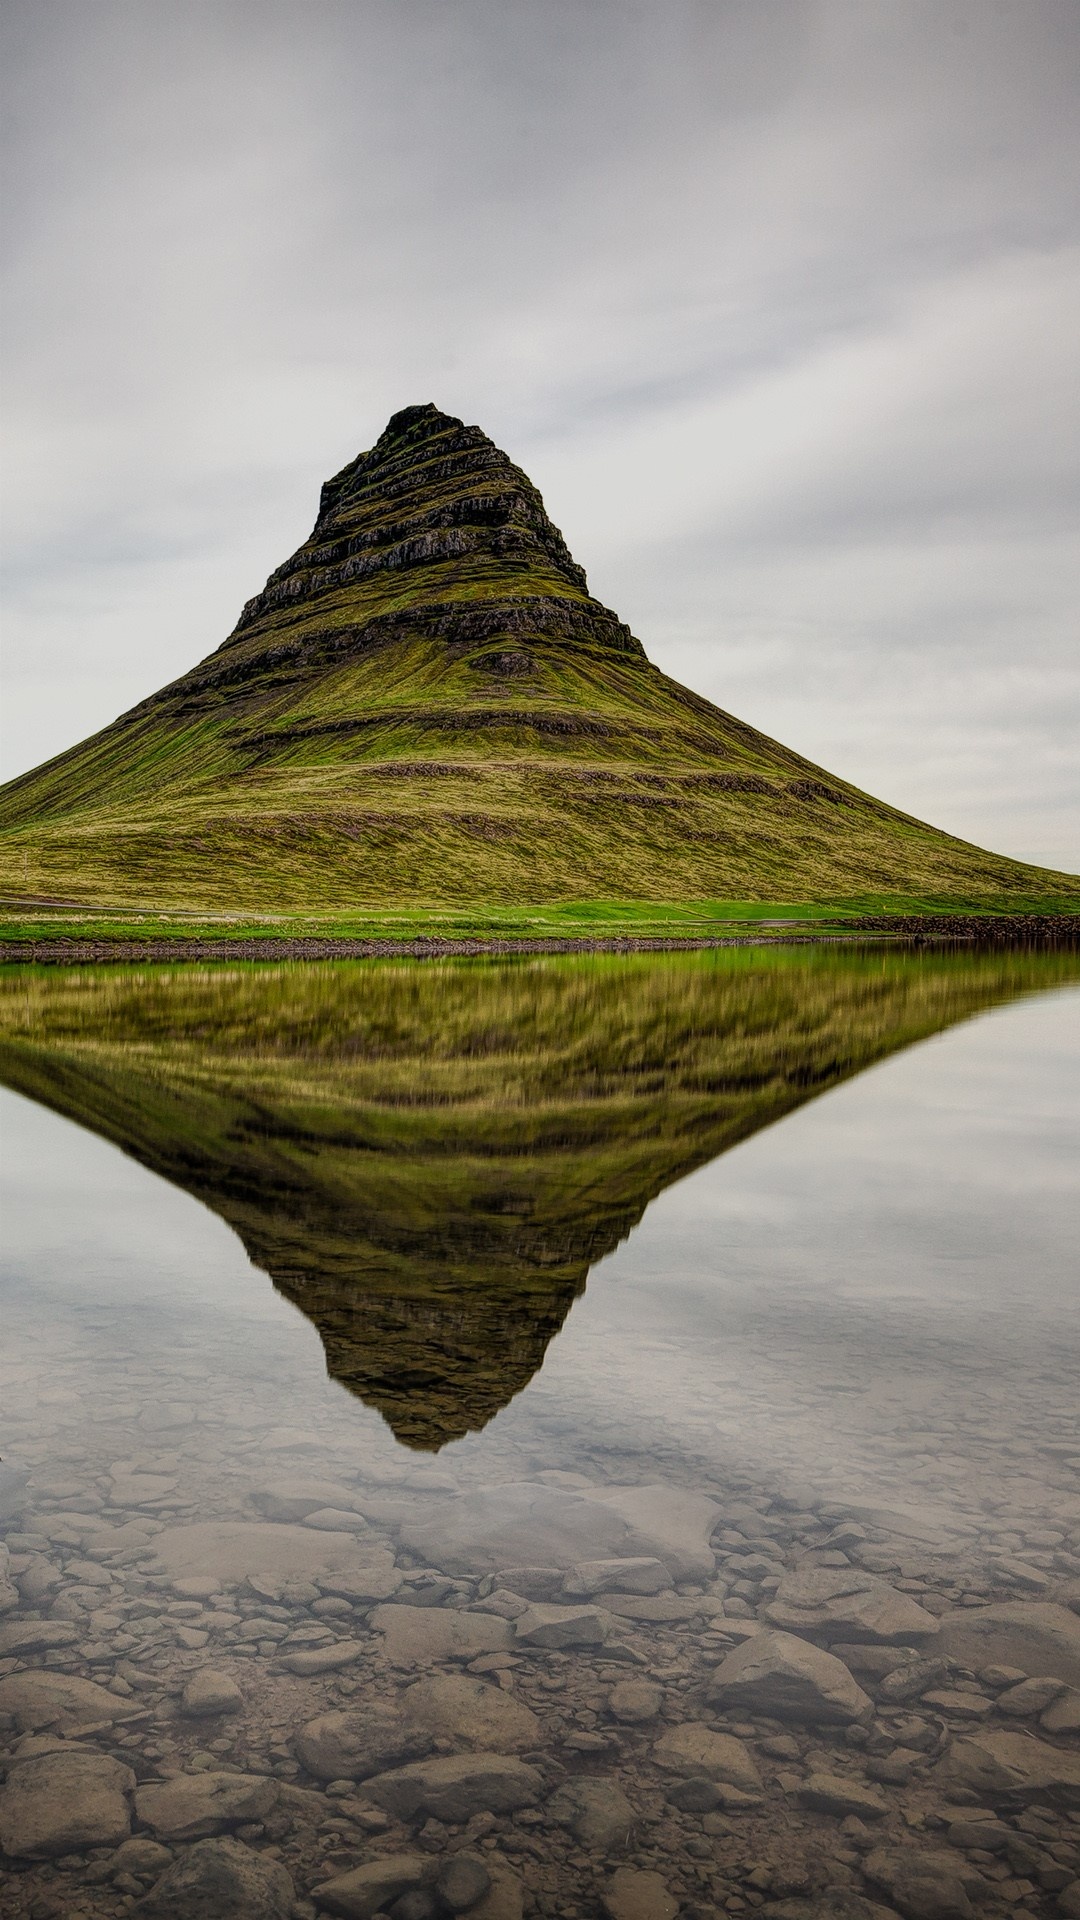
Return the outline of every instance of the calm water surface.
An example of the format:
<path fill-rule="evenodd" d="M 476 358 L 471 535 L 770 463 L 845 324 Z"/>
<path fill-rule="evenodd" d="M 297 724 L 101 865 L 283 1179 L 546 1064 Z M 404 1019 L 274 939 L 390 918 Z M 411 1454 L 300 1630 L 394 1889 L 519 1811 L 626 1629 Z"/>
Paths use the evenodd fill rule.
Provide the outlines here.
<path fill-rule="evenodd" d="M 0 987 L 5 1242 L 1 1531 L 10 1555 L 0 1625 L 0 1705 L 9 1779 L 0 1796 L 6 1914 L 198 1914 L 591 1915 L 660 1920 L 682 1911 L 830 1915 L 1080 1912 L 1080 1426 L 1079 1415 L 1080 966 L 1066 954 L 893 953 L 871 948 L 598 960 L 207 969 L 9 970 Z"/>

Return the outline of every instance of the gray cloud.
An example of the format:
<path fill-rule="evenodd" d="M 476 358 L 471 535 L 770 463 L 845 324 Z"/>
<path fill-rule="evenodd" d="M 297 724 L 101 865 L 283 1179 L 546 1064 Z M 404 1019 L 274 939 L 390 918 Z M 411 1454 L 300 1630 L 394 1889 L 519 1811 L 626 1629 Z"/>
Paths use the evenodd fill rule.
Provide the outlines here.
<path fill-rule="evenodd" d="M 1080 406 L 1074 339 L 1080 276 L 1077 85 L 1080 19 L 1071 0 L 762 0 L 307 0 L 226 0 L 150 9 L 138 0 L 8 0 L 6 246 L 8 759 L 13 774 L 92 730 L 218 643 L 244 600 L 309 527 L 320 481 L 373 439 L 396 407 L 427 397 L 482 424 L 533 474 L 598 592 L 632 622 L 658 664 L 848 776 L 963 835 L 1031 859 L 1080 866 L 1080 675 L 1076 671 L 1076 462 Z"/>

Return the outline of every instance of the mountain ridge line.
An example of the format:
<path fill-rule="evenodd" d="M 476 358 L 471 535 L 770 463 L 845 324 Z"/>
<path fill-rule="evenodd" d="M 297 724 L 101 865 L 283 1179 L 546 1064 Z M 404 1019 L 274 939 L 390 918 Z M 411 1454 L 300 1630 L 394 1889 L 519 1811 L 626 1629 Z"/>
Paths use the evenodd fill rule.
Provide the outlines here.
<path fill-rule="evenodd" d="M 849 903 L 857 895 L 887 917 L 929 902 L 940 933 L 940 911 L 1080 913 L 1080 878 L 981 850 L 865 793 L 664 675 L 618 615 L 597 600 L 532 482 L 482 431 L 426 403 L 394 414 L 376 443 L 323 485 L 313 532 L 245 604 L 230 635 L 194 666 L 86 740 L 0 788 L 0 888 L 9 896 L 70 899 L 90 912 L 302 914 L 326 921 L 349 915 L 593 903 L 630 913 L 707 901 Z M 372 787 L 393 785 L 393 807 L 373 805 Z"/>

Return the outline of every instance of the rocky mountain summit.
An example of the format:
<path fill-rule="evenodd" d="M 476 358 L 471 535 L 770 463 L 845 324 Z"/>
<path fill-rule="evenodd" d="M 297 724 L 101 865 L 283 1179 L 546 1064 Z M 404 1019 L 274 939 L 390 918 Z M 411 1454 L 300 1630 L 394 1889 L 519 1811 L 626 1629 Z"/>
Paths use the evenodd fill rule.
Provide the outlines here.
<path fill-rule="evenodd" d="M 624 623 L 594 597 L 533 484 L 480 429 L 423 404 L 395 413 L 377 442 L 324 485 L 313 533 L 244 607 L 231 635 L 194 667 L 84 743 L 11 783 L 0 796 L 0 877 L 12 892 L 130 908 L 330 911 L 401 904 L 583 900 L 778 899 L 927 893 L 954 898 L 1078 895 L 1080 883 L 972 848 L 863 794 L 662 674 Z"/>
<path fill-rule="evenodd" d="M 245 606 L 226 650 L 280 630 L 282 616 L 295 615 L 309 642 L 309 622 L 315 615 L 327 619 L 327 644 L 342 640 L 335 617 L 341 594 L 379 576 L 429 570 L 424 584 L 446 593 L 414 611 L 408 625 L 457 642 L 542 633 L 643 656 L 643 648 L 609 610 L 589 598 L 585 572 L 574 560 L 533 484 L 478 427 L 468 427 L 429 404 L 407 408 L 392 417 L 378 442 L 323 486 L 317 522 L 308 541 L 269 577 L 266 587 Z M 366 645 L 396 629 L 392 613 L 362 627 Z M 500 663 L 510 674 L 527 670 L 528 660 Z"/>
<path fill-rule="evenodd" d="M 500 681 L 526 678 L 536 663 L 522 644 L 539 639 L 645 657 L 641 645 L 611 611 L 589 596 L 584 570 L 576 564 L 531 482 L 485 434 L 427 404 L 395 413 L 377 442 L 323 486 L 313 534 L 244 607 L 235 629 L 215 654 L 142 706 L 197 712 L 203 702 L 255 680 L 282 685 L 291 677 L 418 637 L 450 648 L 450 655 L 495 641 L 501 650 L 482 656 L 478 669 Z"/>

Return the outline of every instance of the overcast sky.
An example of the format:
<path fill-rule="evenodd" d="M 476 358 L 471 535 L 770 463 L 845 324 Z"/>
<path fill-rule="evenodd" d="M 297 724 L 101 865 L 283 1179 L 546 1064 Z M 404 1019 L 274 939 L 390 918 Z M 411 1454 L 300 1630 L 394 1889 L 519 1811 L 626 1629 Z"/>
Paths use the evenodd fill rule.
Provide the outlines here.
<path fill-rule="evenodd" d="M 483 427 L 531 474 L 599 596 L 621 613 L 664 669 L 845 777 L 969 839 L 1033 860 L 1080 869 L 1080 678 L 1077 448 L 1080 444 L 1080 8 L 1072 0 L 249 0 L 6 0 L 6 773 L 16 773 L 88 734 L 218 645 L 246 599 L 311 530 L 320 482 L 377 437 L 392 410 L 426 399 Z"/>

